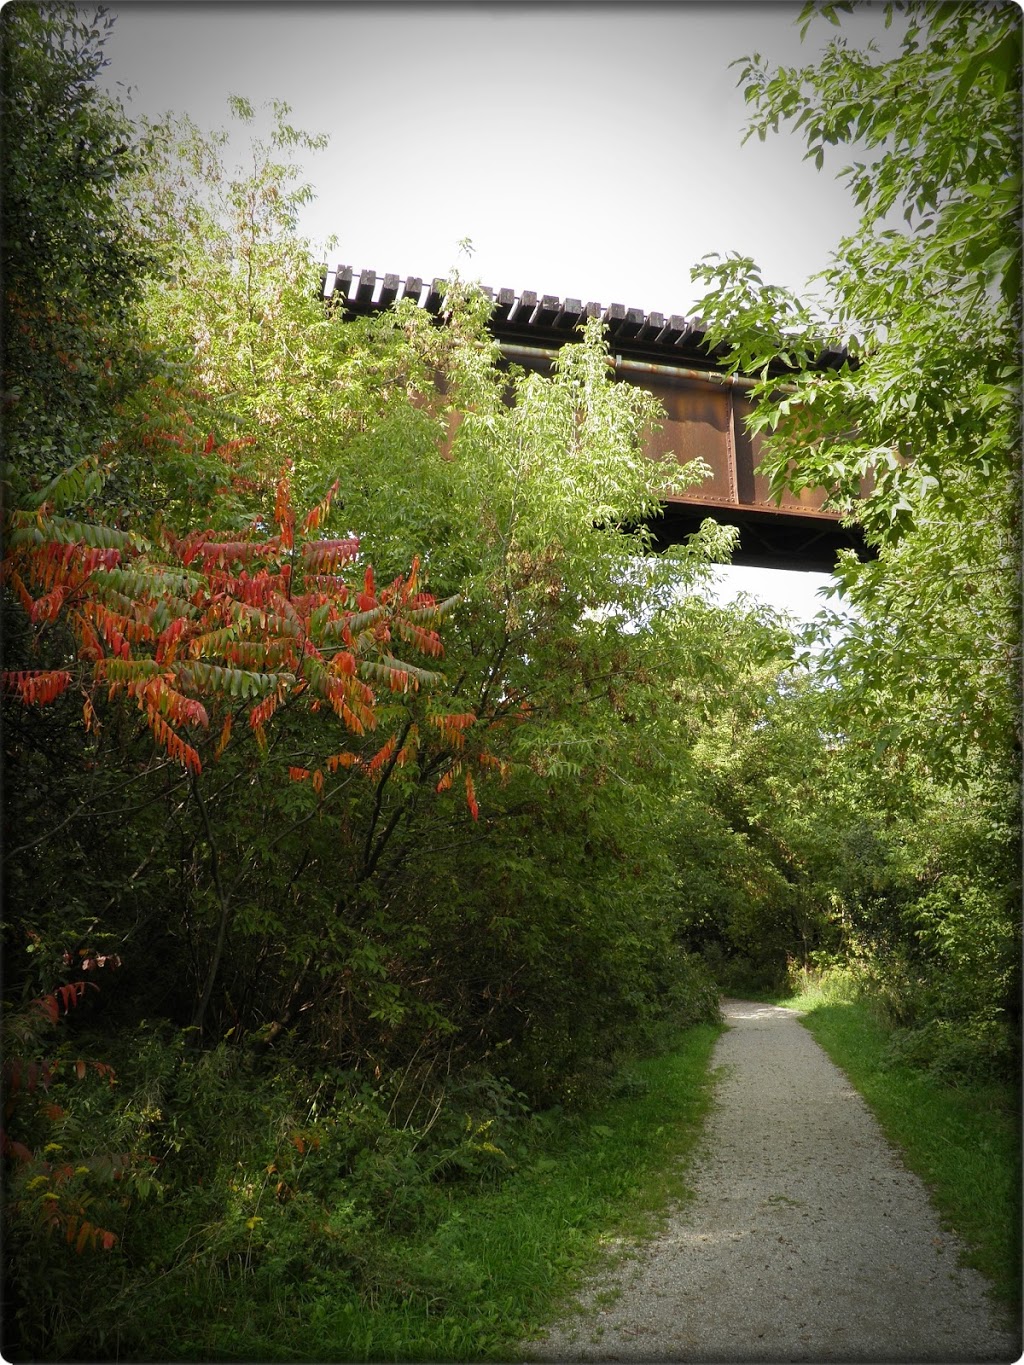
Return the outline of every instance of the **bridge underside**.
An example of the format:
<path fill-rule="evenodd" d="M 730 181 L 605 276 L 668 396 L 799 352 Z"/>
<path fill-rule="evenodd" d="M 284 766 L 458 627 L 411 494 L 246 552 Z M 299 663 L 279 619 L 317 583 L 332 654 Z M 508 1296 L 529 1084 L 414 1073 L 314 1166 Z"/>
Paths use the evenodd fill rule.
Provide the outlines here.
<path fill-rule="evenodd" d="M 732 557 L 732 563 L 748 567 L 828 573 L 834 569 L 839 550 L 851 549 L 862 559 L 869 553 L 857 529 L 844 528 L 837 522 L 818 517 L 785 516 L 752 509 L 714 506 L 704 503 L 666 502 L 662 516 L 649 523 L 657 550 L 683 542 L 696 531 L 706 516 L 740 529 L 740 538 Z"/>
<path fill-rule="evenodd" d="M 650 313 L 613 304 L 605 310 L 600 304 L 504 289 L 486 292 L 495 302 L 489 325 L 507 362 L 547 373 L 560 345 L 574 339 L 578 325 L 587 317 L 600 317 L 606 328 L 617 381 L 633 383 L 653 393 L 665 407 L 665 421 L 645 442 L 649 458 L 668 465 L 703 460 L 709 477 L 665 501 L 663 514 L 650 524 L 659 548 L 682 542 L 707 516 L 740 528 L 740 540 L 732 562 L 747 566 L 831 572 L 840 549 L 851 549 L 862 559 L 872 554 L 857 529 L 843 528 L 839 514 L 824 509 L 825 493 L 818 488 L 783 494 L 780 503 L 769 495 L 767 478 L 757 472 L 760 456 L 758 436 L 750 436 L 744 420 L 752 410 L 748 382 L 724 373 L 706 347 L 701 320 Z M 401 293 L 441 321 L 445 281 L 436 279 L 427 286 L 419 278 L 361 272 L 357 280 L 348 266 L 324 274 L 323 291 L 338 318 L 374 313 L 390 306 Z M 846 355 L 828 352 L 817 361 L 823 370 L 842 363 Z"/>

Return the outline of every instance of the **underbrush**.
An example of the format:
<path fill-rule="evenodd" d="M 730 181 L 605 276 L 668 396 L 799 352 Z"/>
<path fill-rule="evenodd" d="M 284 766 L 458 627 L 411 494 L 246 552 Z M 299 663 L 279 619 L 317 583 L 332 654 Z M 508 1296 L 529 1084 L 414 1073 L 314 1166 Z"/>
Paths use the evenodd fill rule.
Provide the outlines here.
<path fill-rule="evenodd" d="M 759 999 L 783 989 L 787 979 L 785 958 L 761 961 L 739 952 L 726 952 L 716 943 L 703 948 L 701 955 L 705 966 L 720 991 L 724 996 L 745 999 Z"/>
<path fill-rule="evenodd" d="M 119 1057 L 116 1086 L 107 1077 L 54 1079 L 47 1093 L 49 1143 L 8 1189 L 6 1355 L 8 1359 L 378 1360 L 499 1358 L 541 1321 L 613 1231 L 639 1230 L 683 1185 L 679 1158 L 693 1145 L 709 1100 L 708 1059 L 720 1026 L 702 1023 L 677 1035 L 669 1052 L 625 1064 L 588 1107 L 534 1111 L 510 1084 L 479 1068 L 452 1078 L 411 1111 L 407 1093 L 430 1079 L 410 1072 L 392 1079 L 321 1075 L 316 1082 L 280 1061 L 258 1064 L 225 1046 L 201 1055 L 151 1029 L 137 1034 L 132 1055 Z M 76 1245 L 43 1222 L 48 1196 L 67 1202 L 72 1185 L 97 1226 L 116 1240 L 112 1246 Z M 130 1152 L 117 1179 L 81 1153 L 85 1134 L 92 1149 Z M 51 1171 L 67 1155 L 70 1185 L 54 1186 Z"/>
<path fill-rule="evenodd" d="M 1020 1035 L 1006 1007 L 977 988 L 972 991 L 953 975 L 930 977 L 916 971 L 897 950 L 883 959 L 873 957 L 819 966 L 790 964 L 785 989 L 814 1004 L 860 1001 L 884 1027 L 890 1059 L 924 1071 L 953 1086 L 982 1084 L 1017 1085 L 1020 1065 Z"/>
<path fill-rule="evenodd" d="M 775 997 L 777 1003 L 805 1011 L 804 1023 L 834 1062 L 842 1068 L 873 1110 L 887 1136 L 901 1148 L 908 1166 L 930 1186 L 939 1213 L 969 1247 L 965 1260 L 988 1276 L 1000 1301 L 1016 1313 L 1020 1310 L 1021 1242 L 1021 1185 L 1019 1088 L 1008 1080 L 994 1080 L 987 1069 L 974 1066 L 968 1071 L 922 1064 L 907 1040 L 912 1031 L 894 1026 L 886 1000 L 873 991 L 870 974 L 848 968 L 796 973 L 789 994 Z"/>

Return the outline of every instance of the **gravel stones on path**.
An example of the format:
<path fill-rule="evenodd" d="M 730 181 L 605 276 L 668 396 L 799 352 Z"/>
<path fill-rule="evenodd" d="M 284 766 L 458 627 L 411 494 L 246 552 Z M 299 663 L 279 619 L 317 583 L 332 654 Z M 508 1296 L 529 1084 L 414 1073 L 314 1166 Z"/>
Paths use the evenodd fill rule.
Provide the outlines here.
<path fill-rule="evenodd" d="M 859 1095 L 790 1010 L 729 999 L 722 1006 L 729 1028 L 717 1043 L 712 1065 L 723 1069 L 691 1183 L 695 1196 L 676 1210 L 662 1233 L 589 1283 L 576 1310 L 523 1350 L 526 1358 L 539 1361 L 864 1362 L 1015 1362 L 1020 1356 L 1020 1338 L 989 1301 L 983 1276 L 957 1264 L 961 1245 L 943 1229 L 920 1180 L 905 1168 Z"/>

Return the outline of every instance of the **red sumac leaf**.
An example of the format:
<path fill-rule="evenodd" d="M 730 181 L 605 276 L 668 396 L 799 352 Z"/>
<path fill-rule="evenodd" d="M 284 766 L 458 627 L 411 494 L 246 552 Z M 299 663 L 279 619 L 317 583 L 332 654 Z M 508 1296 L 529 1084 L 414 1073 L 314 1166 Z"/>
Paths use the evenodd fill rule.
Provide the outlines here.
<path fill-rule="evenodd" d="M 34 623 L 45 622 L 52 622 L 56 619 L 67 596 L 68 590 L 65 586 L 58 586 L 44 596 L 35 601 L 30 612 L 30 617 Z"/>
<path fill-rule="evenodd" d="M 187 770 L 196 774 L 202 772 L 202 764 L 198 752 L 178 736 L 172 728 L 155 712 L 146 712 L 146 719 L 158 743 L 167 753 Z"/>
<path fill-rule="evenodd" d="M 397 744 L 397 736 L 391 736 L 377 753 L 370 760 L 366 766 L 368 775 L 372 776 L 383 766 L 388 762 L 395 751 Z"/>
<path fill-rule="evenodd" d="M 261 731 L 277 709 L 278 703 L 278 697 L 277 693 L 272 693 L 261 702 L 254 706 L 250 713 L 249 722 L 251 728 L 255 731 Z"/>
<path fill-rule="evenodd" d="M 302 547 L 302 561 L 306 569 L 321 575 L 335 573 L 341 566 L 352 561 L 357 556 L 359 548 L 359 540 L 353 537 L 338 539 L 329 539 L 305 542 Z"/>
<path fill-rule="evenodd" d="M 71 674 L 65 670 L 41 670 L 35 671 L 2 672 L 0 678 L 4 691 L 14 691 L 25 705 L 47 705 L 57 698 L 71 684 Z"/>
<path fill-rule="evenodd" d="M 84 995 L 88 984 L 84 981 L 77 981 L 58 987 L 58 993 L 65 1013 L 79 1003 Z"/>
<path fill-rule="evenodd" d="M 87 734 L 94 732 L 99 735 L 101 727 L 100 723 L 90 699 L 87 695 L 84 700 L 83 709 L 83 721 L 85 728 Z"/>
<path fill-rule="evenodd" d="M 367 567 L 364 577 L 364 588 L 362 593 L 357 593 L 357 603 L 361 612 L 373 610 L 379 605 L 375 592 L 374 572 L 372 565 Z"/>
<path fill-rule="evenodd" d="M 333 499 L 337 492 L 341 480 L 335 480 L 322 500 L 310 510 L 303 523 L 305 531 L 318 528 L 323 518 L 329 510 Z"/>

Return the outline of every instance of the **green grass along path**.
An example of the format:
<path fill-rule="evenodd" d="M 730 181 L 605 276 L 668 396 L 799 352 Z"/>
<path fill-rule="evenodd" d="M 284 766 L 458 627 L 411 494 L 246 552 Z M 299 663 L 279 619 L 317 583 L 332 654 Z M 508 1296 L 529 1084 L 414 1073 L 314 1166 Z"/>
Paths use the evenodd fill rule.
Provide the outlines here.
<path fill-rule="evenodd" d="M 1020 1328 L 989 1300 L 986 1280 L 961 1262 L 962 1245 L 941 1223 L 924 1186 L 886 1139 L 862 1098 L 791 1013 L 771 1005 L 726 1001 L 731 1030 L 719 1043 L 713 1060 L 723 1068 L 717 1102 L 693 1176 L 696 1197 L 631 1264 L 590 1282 L 580 1314 L 568 1313 L 530 1354 L 538 1360 L 1017 1360 Z M 1007 1222 L 1005 1205 L 996 1216 Z"/>
<path fill-rule="evenodd" d="M 554 1114 L 536 1119 L 511 1177 L 491 1188 L 453 1190 L 443 1217 L 417 1235 L 393 1239 L 391 1272 L 373 1298 L 306 1296 L 302 1286 L 282 1285 L 280 1299 L 271 1303 L 198 1303 L 180 1357 L 216 1360 L 512 1360 L 528 1353 L 519 1343 L 537 1336 L 592 1271 L 618 1264 L 667 1228 L 673 1207 L 690 1208 L 693 1163 L 714 1102 L 715 1083 L 708 1073 L 721 1028 L 702 1026 L 685 1031 L 663 1055 L 632 1064 L 621 1074 L 614 1095 L 583 1119 Z M 1018 1169 L 1014 1096 L 988 1091 L 984 1097 L 950 1089 L 917 1072 L 886 1066 L 886 1036 L 864 1006 L 806 1000 L 804 1022 L 865 1095 L 893 1140 L 904 1148 L 907 1164 L 930 1183 L 936 1204 L 973 1246 L 966 1259 L 993 1280 L 1003 1300 L 1012 1302 L 1016 1286 Z M 781 1196 L 771 1207 L 793 1211 Z"/>

